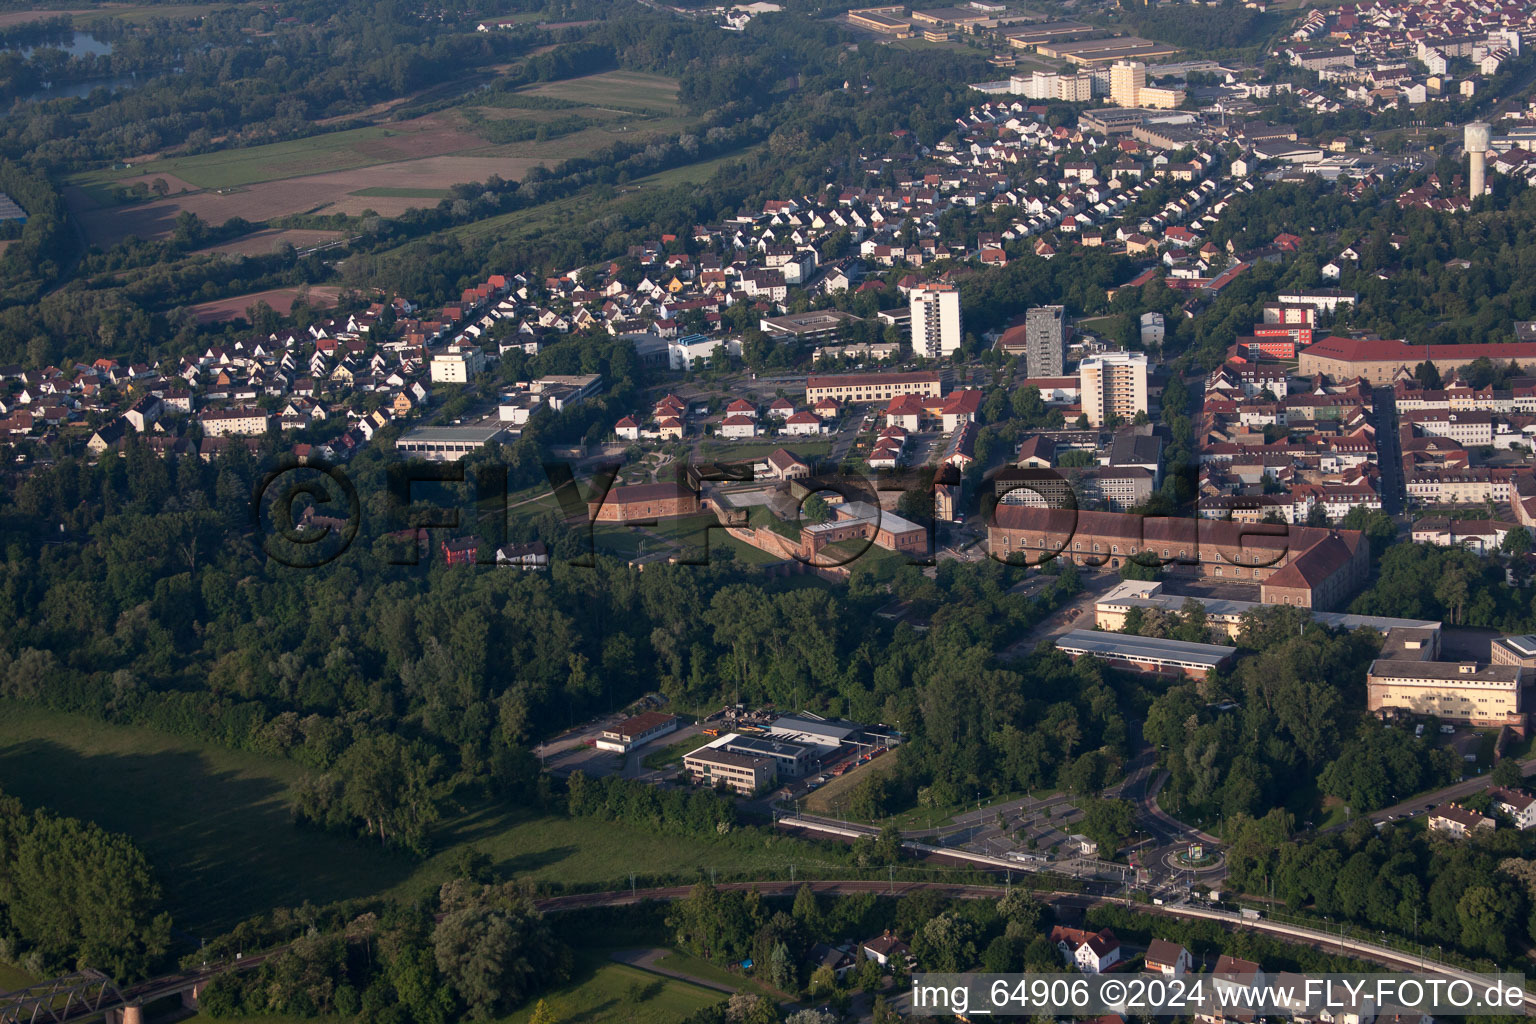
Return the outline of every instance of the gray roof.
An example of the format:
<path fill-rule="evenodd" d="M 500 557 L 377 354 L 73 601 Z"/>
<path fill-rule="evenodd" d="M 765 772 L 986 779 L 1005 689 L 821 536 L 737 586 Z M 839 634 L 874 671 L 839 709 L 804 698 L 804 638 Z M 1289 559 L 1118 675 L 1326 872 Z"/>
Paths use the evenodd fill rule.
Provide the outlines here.
<path fill-rule="evenodd" d="M 717 749 L 721 748 L 743 753 L 748 753 L 761 756 L 783 756 L 794 757 L 810 752 L 810 748 L 799 744 L 747 735 L 731 734 L 729 738 L 719 742 Z"/>
<path fill-rule="evenodd" d="M 1369 677 L 1405 680 L 1424 679 L 1439 681 L 1467 683 L 1472 682 L 1513 688 L 1518 686 L 1522 671 L 1520 666 L 1511 665 L 1481 664 L 1470 662 L 1430 662 L 1379 659 L 1372 662 L 1368 671 Z"/>
<path fill-rule="evenodd" d="M 1056 647 L 1068 653 L 1094 655 L 1111 659 L 1132 660 L 1159 663 L 1178 662 L 1213 668 L 1219 666 L 1236 654 L 1235 648 L 1225 646 L 1137 636 L 1127 634 L 1081 630 L 1074 630 L 1057 639 Z"/>
<path fill-rule="evenodd" d="M 487 443 L 505 432 L 506 426 L 498 421 L 479 424 L 456 426 L 436 426 L 420 427 L 401 436 L 400 441 L 439 443 Z"/>
<path fill-rule="evenodd" d="M 793 732 L 812 736 L 823 737 L 832 742 L 840 742 L 848 736 L 862 728 L 855 723 L 836 720 L 829 720 L 797 715 L 785 715 L 779 717 L 772 723 L 771 728 L 783 732 Z"/>
<path fill-rule="evenodd" d="M 1502 644 L 1521 657 L 1536 657 L 1536 635 L 1525 634 L 1521 635 L 1507 636 L 1496 639 L 1494 643 Z"/>

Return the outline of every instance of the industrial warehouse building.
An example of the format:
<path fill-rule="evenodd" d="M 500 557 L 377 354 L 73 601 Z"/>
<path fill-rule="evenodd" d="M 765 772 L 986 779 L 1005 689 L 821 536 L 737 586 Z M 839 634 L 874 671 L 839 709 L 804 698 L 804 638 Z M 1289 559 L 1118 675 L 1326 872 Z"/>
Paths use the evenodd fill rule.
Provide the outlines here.
<path fill-rule="evenodd" d="M 594 745 L 599 749 L 625 753 L 632 749 L 643 745 L 659 737 L 676 731 L 680 723 L 676 716 L 660 712 L 646 712 L 630 718 L 609 729 L 604 729 Z"/>
<path fill-rule="evenodd" d="M 1094 656 L 1110 663 L 1139 671 L 1178 674 L 1200 677 L 1229 664 L 1236 656 L 1236 648 L 1217 645 L 1085 630 L 1073 630 L 1056 640 L 1056 648 L 1074 657 Z"/>

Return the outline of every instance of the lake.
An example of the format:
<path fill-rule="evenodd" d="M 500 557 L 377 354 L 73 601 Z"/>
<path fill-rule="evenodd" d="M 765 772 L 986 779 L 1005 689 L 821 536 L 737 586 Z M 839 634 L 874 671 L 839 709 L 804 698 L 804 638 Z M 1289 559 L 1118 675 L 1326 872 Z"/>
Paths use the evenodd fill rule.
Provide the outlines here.
<path fill-rule="evenodd" d="M 113 48 L 111 43 L 84 32 L 73 32 L 70 42 L 64 44 L 50 43 L 37 46 L 8 47 L 28 58 L 38 49 L 61 49 L 72 57 L 85 56 L 103 56 L 111 53 Z"/>
<path fill-rule="evenodd" d="M 88 80 L 57 83 L 45 83 L 39 88 L 17 98 L 16 102 L 37 101 L 67 97 L 83 98 L 99 87 L 114 91 L 135 87 L 137 81 L 136 76 L 130 74 Z M 59 49 L 73 57 L 102 56 L 110 54 L 113 48 L 111 43 L 84 32 L 73 32 L 67 43 L 55 43 L 9 48 L 27 58 L 39 49 Z"/>

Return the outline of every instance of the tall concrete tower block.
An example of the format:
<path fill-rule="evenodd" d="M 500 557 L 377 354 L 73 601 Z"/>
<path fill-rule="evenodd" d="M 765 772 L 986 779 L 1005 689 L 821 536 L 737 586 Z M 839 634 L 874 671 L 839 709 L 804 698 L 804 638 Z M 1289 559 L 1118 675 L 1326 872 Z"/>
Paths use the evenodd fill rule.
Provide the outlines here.
<path fill-rule="evenodd" d="M 1473 200 L 1484 195 L 1486 188 L 1486 155 L 1491 146 L 1491 126 L 1484 122 L 1473 122 L 1466 125 L 1464 131 L 1464 147 L 1470 157 L 1469 194 Z"/>

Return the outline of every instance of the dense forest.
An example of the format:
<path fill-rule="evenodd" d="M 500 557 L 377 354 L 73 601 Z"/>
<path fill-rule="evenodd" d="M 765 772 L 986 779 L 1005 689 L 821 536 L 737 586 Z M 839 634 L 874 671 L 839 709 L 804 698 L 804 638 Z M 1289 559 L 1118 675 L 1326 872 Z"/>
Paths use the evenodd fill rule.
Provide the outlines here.
<path fill-rule="evenodd" d="M 1236 641 L 1256 653 L 1240 660 L 1232 674 L 1175 686 L 1151 703 L 1144 730 L 1147 739 L 1166 748 L 1161 761 L 1171 774 L 1161 801 L 1164 807 L 1196 821 L 1259 815 L 1278 805 L 1309 814 L 1320 792 L 1347 800 L 1356 812 L 1367 812 L 1418 791 L 1460 778 L 1461 763 L 1455 756 L 1415 740 L 1410 731 L 1384 728 L 1363 714 L 1365 670 L 1379 647 L 1380 635 L 1369 630 L 1337 634 L 1281 606 L 1247 614 Z M 1142 634 L 1188 638 L 1188 623 L 1174 623 L 1172 629 L 1140 620 L 1134 624 Z"/>
<path fill-rule="evenodd" d="M 1245 820 L 1232 838 L 1228 855 L 1231 884 L 1243 891 L 1272 895 L 1285 906 L 1454 949 L 1502 964 L 1527 947 L 1535 936 L 1536 848 L 1520 830 L 1503 828 L 1472 843 L 1446 843 L 1405 824 L 1379 831 L 1362 818 L 1340 833 L 1301 842 L 1289 841 L 1292 824 L 1286 812 L 1276 809 L 1258 820 Z"/>
<path fill-rule="evenodd" d="M 298 809 L 303 817 L 411 848 L 425 847 L 440 795 L 463 783 L 514 794 L 530 783 L 529 741 L 657 689 L 687 707 L 711 707 L 730 695 L 893 724 L 915 737 L 893 795 L 868 794 L 873 803 L 898 805 L 933 783 L 950 792 L 1052 785 L 1068 770 L 1096 780 L 1124 753 L 1126 730 L 1115 691 L 1093 668 L 1053 656 L 1028 669 L 996 663 L 994 653 L 1078 584 L 1069 573 L 1033 601 L 1006 592 L 1017 571 L 994 563 L 942 566 L 935 579 L 899 565 L 887 579 L 858 566 L 847 588 L 766 580 L 715 557 L 707 567 L 655 567 L 643 574 L 602 560 L 596 570 L 557 565 L 552 576 L 391 564 L 384 458 L 370 451 L 348 467 L 362 493 L 366 536 L 335 563 L 305 572 L 264 564 L 247 535 L 250 491 L 259 466 L 246 455 L 219 461 L 164 461 L 131 444 L 126 458 L 93 466 L 68 459 L 36 473 L 0 502 L 0 537 L 9 555 L 0 572 L 0 643 L 10 656 L 0 682 L 3 695 L 298 759 L 315 772 Z M 933 621 L 930 631 L 875 625 L 868 613 L 892 599 L 887 587 Z M 580 552 L 580 539 L 550 520 L 517 527 L 541 531 L 569 558 Z M 371 806 L 377 776 L 389 779 L 390 807 Z M 46 528 L 62 543 L 38 544 Z"/>
<path fill-rule="evenodd" d="M 302 915 L 284 912 L 253 921 L 215 943 L 209 952 L 216 955 L 285 942 L 284 950 L 253 971 L 221 973 L 201 994 L 199 1010 L 213 1018 L 276 1015 L 303 1018 L 335 1016 L 396 1024 L 441 1024 L 466 1019 L 479 1020 L 510 1013 L 537 993 L 564 981 L 571 971 L 572 949 L 514 885 L 477 880 L 471 873 L 446 883 L 430 902 L 408 906 L 304 908 Z"/>
<path fill-rule="evenodd" d="M 97 967 L 123 983 L 143 978 L 169 949 L 171 938 L 170 919 L 160 911 L 161 890 L 143 856 L 126 837 L 109 833 L 92 824 L 55 815 L 44 809 L 27 810 L 15 799 L 0 792 L 0 962 L 15 963 L 34 975 L 78 965 Z"/>

